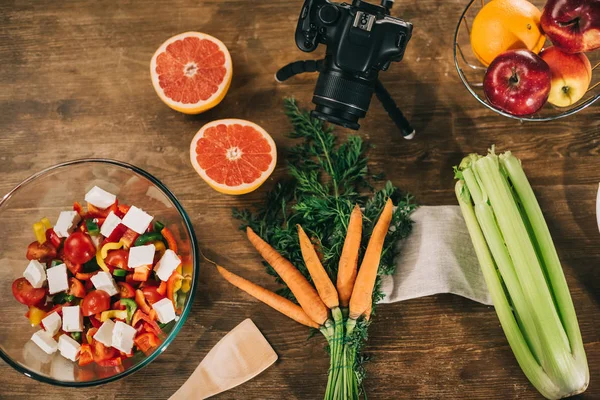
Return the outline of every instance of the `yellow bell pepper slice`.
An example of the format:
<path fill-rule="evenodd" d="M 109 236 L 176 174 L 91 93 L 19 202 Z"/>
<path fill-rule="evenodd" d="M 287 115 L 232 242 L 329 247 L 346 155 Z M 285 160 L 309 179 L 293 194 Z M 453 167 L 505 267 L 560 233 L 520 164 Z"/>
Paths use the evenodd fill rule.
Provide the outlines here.
<path fill-rule="evenodd" d="M 127 310 L 109 310 L 107 311 L 103 311 L 101 314 L 101 322 L 105 322 L 109 319 L 113 319 L 113 318 L 125 320 L 127 319 Z"/>
<path fill-rule="evenodd" d="M 159 257 L 159 259 L 163 256 L 166 251 L 166 247 L 164 243 L 162 241 L 158 240 L 156 241 L 153 242 L 153 243 L 155 247 L 155 251 L 156 251 Z"/>
<path fill-rule="evenodd" d="M 47 217 L 43 217 L 40 222 L 43 224 L 46 230 L 51 228 L 53 227 L 50 221 Z"/>
<path fill-rule="evenodd" d="M 27 314 L 29 320 L 32 327 L 38 326 L 46 314 L 46 311 L 40 309 L 34 306 L 30 306 L 29 311 Z"/>
<path fill-rule="evenodd" d="M 191 289 L 191 283 L 192 281 L 191 276 L 187 275 L 186 275 L 183 280 L 181 288 L 182 293 L 188 293 Z"/>
<path fill-rule="evenodd" d="M 120 242 L 114 242 L 108 243 L 103 246 L 101 250 L 101 254 L 102 260 L 106 258 L 108 254 L 108 251 L 115 250 L 119 249 L 123 247 L 123 242 L 119 241 Z"/>
<path fill-rule="evenodd" d="M 40 245 L 41 244 L 45 243 L 46 239 L 46 235 L 45 234 L 46 230 L 42 222 L 38 222 L 33 224 L 33 228 L 35 236 Z"/>
<path fill-rule="evenodd" d="M 96 253 L 96 261 L 97 263 L 103 271 L 108 272 L 110 273 L 110 269 L 108 267 L 105 263 L 104 260 L 101 255 L 101 249 L 98 249 Z"/>

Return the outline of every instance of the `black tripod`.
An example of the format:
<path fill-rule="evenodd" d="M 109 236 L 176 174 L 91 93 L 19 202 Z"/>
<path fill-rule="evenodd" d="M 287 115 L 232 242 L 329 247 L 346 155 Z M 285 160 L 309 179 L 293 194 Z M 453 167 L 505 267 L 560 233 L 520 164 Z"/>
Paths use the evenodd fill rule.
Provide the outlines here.
<path fill-rule="evenodd" d="M 374 91 L 377 97 L 392 120 L 400 130 L 404 138 L 408 140 L 413 139 L 416 132 L 399 108 L 379 79 L 376 79 L 374 87 Z M 307 72 L 322 72 L 324 60 L 307 60 L 305 61 L 295 61 L 283 67 L 276 72 L 275 79 L 279 82 L 283 82 L 296 75 Z"/>

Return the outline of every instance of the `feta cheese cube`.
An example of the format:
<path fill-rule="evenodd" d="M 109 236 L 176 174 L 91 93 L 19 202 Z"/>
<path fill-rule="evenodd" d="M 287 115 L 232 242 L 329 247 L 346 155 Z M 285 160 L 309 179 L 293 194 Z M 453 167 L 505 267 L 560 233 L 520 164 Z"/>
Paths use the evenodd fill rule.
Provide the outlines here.
<path fill-rule="evenodd" d="M 176 318 L 176 316 L 173 304 L 171 300 L 167 298 L 163 298 L 163 299 L 159 301 L 152 304 L 153 309 L 156 311 L 159 321 L 164 324 L 170 322 Z"/>
<path fill-rule="evenodd" d="M 57 236 L 65 238 L 69 236 L 73 231 L 79 222 L 81 218 L 76 211 L 62 211 L 59 215 L 59 217 L 54 227 L 54 230 Z"/>
<path fill-rule="evenodd" d="M 154 244 L 150 244 L 148 245 L 131 247 L 129 252 L 128 263 L 128 268 L 134 268 L 142 266 L 152 265 L 154 260 L 155 248 Z"/>
<path fill-rule="evenodd" d="M 49 289 L 49 293 L 53 294 L 68 290 L 69 287 L 68 282 L 67 268 L 65 264 L 60 264 L 46 270 L 47 277 Z"/>
<path fill-rule="evenodd" d="M 101 245 L 103 240 L 102 236 L 98 235 L 94 236 L 90 236 L 91 239 L 96 249 L 98 249 Z"/>
<path fill-rule="evenodd" d="M 112 337 L 115 324 L 111 319 L 105 321 L 94 335 L 93 338 L 104 345 L 108 347 L 112 347 Z"/>
<path fill-rule="evenodd" d="M 32 341 L 45 352 L 49 354 L 55 353 L 57 351 L 58 345 L 57 343 L 50 334 L 44 330 L 40 330 L 32 335 L 31 340 Z"/>
<path fill-rule="evenodd" d="M 41 323 L 46 332 L 47 332 L 52 336 L 56 335 L 60 329 L 62 322 L 60 315 L 56 312 L 52 312 L 51 314 L 42 319 Z"/>
<path fill-rule="evenodd" d="M 164 254 L 156 265 L 155 270 L 158 277 L 163 281 L 167 281 L 175 269 L 181 264 L 181 260 L 173 250 L 167 249 Z"/>
<path fill-rule="evenodd" d="M 119 290 L 113 278 L 110 273 L 104 271 L 100 271 L 90 278 L 94 286 L 98 290 L 102 290 L 109 294 L 109 296 L 113 296 L 119 293 Z"/>
<path fill-rule="evenodd" d="M 122 220 L 111 211 L 107 216 L 101 227 L 100 232 L 103 236 L 108 237 L 114 230 L 118 225 L 122 223 Z"/>
<path fill-rule="evenodd" d="M 83 321 L 82 316 L 80 310 L 80 306 L 68 306 L 62 308 L 63 318 L 62 325 L 62 329 L 66 332 L 81 332 L 83 329 Z"/>
<path fill-rule="evenodd" d="M 100 209 L 105 209 L 112 205 L 116 202 L 116 196 L 102 189 L 95 185 L 85 196 L 85 201 Z"/>
<path fill-rule="evenodd" d="M 46 269 L 45 265 L 36 260 L 31 260 L 28 265 L 23 274 L 23 275 L 31 285 L 35 288 L 41 288 L 46 280 Z"/>
<path fill-rule="evenodd" d="M 75 340 L 69 336 L 64 334 L 59 337 L 58 344 L 58 349 L 61 355 L 66 358 L 72 361 L 76 361 L 78 357 L 81 345 Z"/>
<path fill-rule="evenodd" d="M 117 321 L 114 327 L 112 337 L 112 347 L 125 353 L 130 354 L 134 343 L 134 338 L 137 332 L 135 328 L 121 321 Z"/>
<path fill-rule="evenodd" d="M 134 231 L 139 234 L 143 234 L 147 229 L 149 225 L 152 221 L 153 217 L 142 210 L 132 205 L 131 207 L 123 218 L 122 223 L 126 226 Z"/>

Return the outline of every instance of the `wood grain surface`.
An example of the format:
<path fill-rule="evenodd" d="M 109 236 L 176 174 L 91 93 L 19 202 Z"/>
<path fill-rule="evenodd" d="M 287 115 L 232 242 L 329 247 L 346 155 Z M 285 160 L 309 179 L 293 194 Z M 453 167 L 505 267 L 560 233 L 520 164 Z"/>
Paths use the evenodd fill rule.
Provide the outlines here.
<path fill-rule="evenodd" d="M 230 215 L 232 207 L 247 207 L 259 201 L 285 169 L 288 123 L 281 110 L 282 97 L 294 95 L 303 106 L 309 106 L 316 76 L 299 76 L 281 85 L 272 78 L 277 68 L 293 60 L 322 55 L 322 49 L 309 56 L 296 49 L 293 37 L 301 1 L 185 0 L 2 0 L 0 10 L 0 195 L 5 193 L 30 174 L 58 162 L 85 157 L 107 157 L 130 162 L 157 176 L 176 194 L 191 215 L 201 247 L 215 259 L 257 282 L 273 288 L 275 283 L 261 270 L 260 261 Z M 594 214 L 595 195 L 600 177 L 600 123 L 597 106 L 568 119 L 542 124 L 524 124 L 495 115 L 471 98 L 458 80 L 452 61 L 452 31 L 466 1 L 408 0 L 397 2 L 393 14 L 414 22 L 415 30 L 404 60 L 382 75 L 382 80 L 418 130 L 418 137 L 410 143 L 402 139 L 380 105 L 374 101 L 359 133 L 375 147 L 369 151 L 372 171 L 384 173 L 398 186 L 414 194 L 421 205 L 454 204 L 452 167 L 468 152 L 484 152 L 493 142 L 501 149 L 511 149 L 521 158 L 550 225 L 573 295 L 591 370 L 591 385 L 581 399 L 600 399 L 600 237 Z M 504 337 L 493 309 L 453 295 L 441 295 L 381 306 L 370 331 L 367 352 L 372 355 L 365 387 L 370 399 L 541 399 L 521 372 Z M 101 387 L 73 390 L 37 383 L 0 361 L 0 397 L 4 399 L 149 399 L 169 397 L 180 387 L 214 343 L 246 317 L 252 318 L 280 356 L 278 363 L 256 378 L 216 399 L 320 399 L 324 393 L 328 363 L 320 337 L 306 341 L 308 331 L 230 286 L 208 264 L 203 264 L 192 314 L 174 342 L 157 360 L 132 376 Z M 231 51 L 235 75 L 228 95 L 218 107 L 197 117 L 180 114 L 163 105 L 154 92 L 149 76 L 149 62 L 156 48 L 171 35 L 191 30 L 207 32 L 221 39 Z M 281 153 L 275 174 L 258 192 L 233 198 L 213 191 L 196 175 L 189 162 L 188 145 L 195 132 L 207 121 L 226 117 L 244 118 L 258 123 L 273 135 Z M 337 129 L 342 138 L 348 131 Z"/>

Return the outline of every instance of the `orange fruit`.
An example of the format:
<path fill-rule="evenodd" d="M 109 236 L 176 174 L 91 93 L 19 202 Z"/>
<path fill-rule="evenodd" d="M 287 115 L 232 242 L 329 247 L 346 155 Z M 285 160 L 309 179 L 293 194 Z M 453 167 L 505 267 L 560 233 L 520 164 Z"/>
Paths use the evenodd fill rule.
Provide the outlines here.
<path fill-rule="evenodd" d="M 275 142 L 265 130 L 252 122 L 239 119 L 224 119 L 210 122 L 202 127 L 193 138 L 190 147 L 190 156 L 191 162 L 197 173 L 214 189 L 222 193 L 238 195 L 251 192 L 258 188 L 272 173 L 276 165 L 277 155 Z"/>
<path fill-rule="evenodd" d="M 196 32 L 187 32 L 172 37 L 163 43 L 154 54 L 151 61 L 151 78 L 155 90 L 163 102 L 173 109 L 188 114 L 197 114 L 207 110 L 219 104 L 226 94 L 231 82 L 232 74 L 232 61 L 227 47 L 219 40 L 207 34 Z"/>
<path fill-rule="evenodd" d="M 537 54 L 543 47 L 545 40 L 540 24 L 541 13 L 539 9 L 526 0 L 491 0 L 478 13 L 474 19 L 470 35 L 471 46 L 475 55 L 482 64 L 488 66 L 496 56 L 506 51 L 516 49 L 527 49 Z"/>

